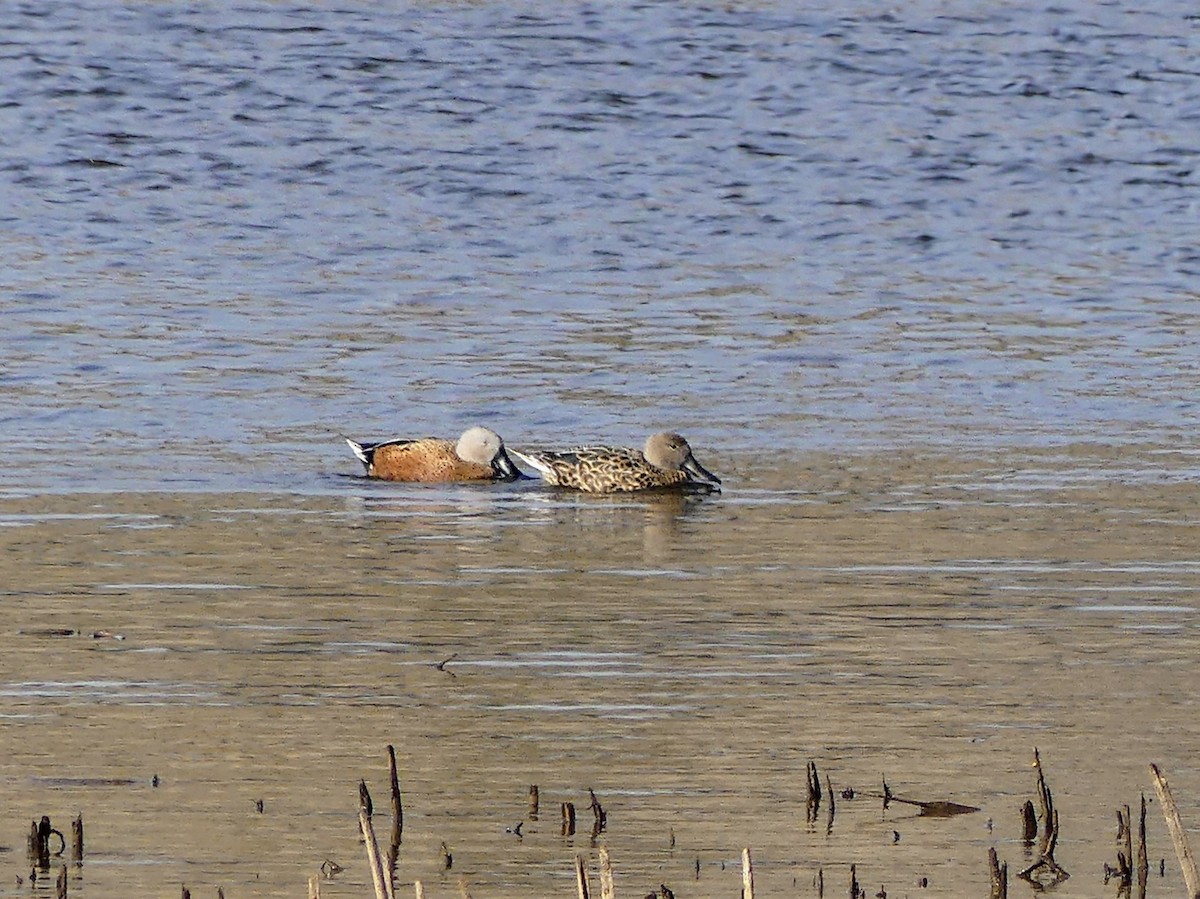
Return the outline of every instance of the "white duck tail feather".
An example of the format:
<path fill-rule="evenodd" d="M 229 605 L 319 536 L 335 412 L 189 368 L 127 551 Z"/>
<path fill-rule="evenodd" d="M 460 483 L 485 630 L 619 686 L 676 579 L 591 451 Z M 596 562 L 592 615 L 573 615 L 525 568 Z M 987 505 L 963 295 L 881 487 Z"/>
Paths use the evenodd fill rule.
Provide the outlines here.
<path fill-rule="evenodd" d="M 370 460 L 364 447 L 364 445 L 349 438 L 342 434 L 344 440 L 347 442 L 355 456 L 365 465 L 370 465 Z"/>
<path fill-rule="evenodd" d="M 507 450 L 509 454 L 515 457 L 537 471 L 545 478 L 549 480 L 555 480 L 556 476 L 551 466 L 537 457 L 524 453 L 510 447 Z"/>

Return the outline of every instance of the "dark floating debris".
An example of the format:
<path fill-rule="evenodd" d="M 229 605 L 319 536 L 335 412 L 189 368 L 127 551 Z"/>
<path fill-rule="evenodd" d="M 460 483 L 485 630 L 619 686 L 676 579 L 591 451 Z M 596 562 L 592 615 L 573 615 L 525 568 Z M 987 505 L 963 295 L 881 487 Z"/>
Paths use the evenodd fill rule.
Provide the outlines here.
<path fill-rule="evenodd" d="M 135 778 L 112 777 L 62 777 L 50 776 L 48 777 L 36 777 L 32 779 L 40 785 L 62 788 L 116 787 L 137 785 L 141 782 Z"/>
<path fill-rule="evenodd" d="M 320 870 L 323 876 L 330 879 L 344 871 L 343 866 L 327 858 L 321 865 Z"/>
<path fill-rule="evenodd" d="M 883 783 L 883 792 L 881 796 L 883 800 L 883 809 L 887 809 L 890 803 L 895 802 L 919 807 L 921 816 L 930 817 L 948 817 L 980 811 L 978 807 L 942 800 L 925 801 L 915 800 L 897 796 L 893 793 L 885 779 Z"/>
<path fill-rule="evenodd" d="M 82 632 L 76 628 L 58 627 L 45 627 L 47 628 L 18 629 L 17 634 L 23 636 L 47 638 L 63 638 L 81 636 Z M 104 630 L 97 630 L 88 634 L 93 640 L 108 639 L 121 641 L 126 639 L 125 635 Z"/>

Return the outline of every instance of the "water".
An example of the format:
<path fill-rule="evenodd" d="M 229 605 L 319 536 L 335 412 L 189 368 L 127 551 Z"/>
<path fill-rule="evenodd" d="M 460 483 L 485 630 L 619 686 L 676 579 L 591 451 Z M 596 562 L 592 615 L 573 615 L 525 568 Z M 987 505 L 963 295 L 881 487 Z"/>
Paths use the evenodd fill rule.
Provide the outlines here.
<path fill-rule="evenodd" d="M 1196 821 L 1195 608 L 1196 156 L 1200 135 L 1194 11 L 1179 3 L 1132 11 L 1115 5 L 835 4 L 447 4 L 89 3 L 0 8 L 0 340 L 0 560 L 8 647 L 0 667 L 0 781 L 11 811 L 0 844 L 20 847 L 28 818 L 86 814 L 92 850 L 72 889 L 92 896 L 226 888 L 227 895 L 295 896 L 326 857 L 346 866 L 326 895 L 370 893 L 353 820 L 357 778 L 383 791 L 383 746 L 396 743 L 411 808 L 400 879 L 483 897 L 567 893 L 574 854 L 592 846 L 558 834 L 557 803 L 601 795 L 621 893 L 731 894 L 741 846 L 754 847 L 764 895 L 808 894 L 818 866 L 838 885 L 855 861 L 871 889 L 950 896 L 986 890 L 986 848 L 1023 867 L 1014 810 L 1032 792 L 1031 747 L 1040 746 L 1063 813 L 1061 896 L 1095 896 L 1110 847 L 1112 810 L 1147 787 L 1146 762 L 1163 763 Z M 727 489 L 709 498 L 587 498 L 526 484 L 440 488 L 367 483 L 338 436 L 453 435 L 481 422 L 515 445 L 604 439 L 634 445 L 662 426 L 682 431 Z M 968 802 L 984 811 L 948 824 L 842 801 L 833 834 L 804 826 L 802 787 L 809 758 L 841 786 Z M 542 786 L 543 815 L 514 837 L 533 782 Z M 1172 854 L 1152 808 L 1152 857 Z M 28 874 L 20 851 L 0 857 L 10 875 Z M 456 854 L 451 873 L 436 869 L 441 840 Z"/>

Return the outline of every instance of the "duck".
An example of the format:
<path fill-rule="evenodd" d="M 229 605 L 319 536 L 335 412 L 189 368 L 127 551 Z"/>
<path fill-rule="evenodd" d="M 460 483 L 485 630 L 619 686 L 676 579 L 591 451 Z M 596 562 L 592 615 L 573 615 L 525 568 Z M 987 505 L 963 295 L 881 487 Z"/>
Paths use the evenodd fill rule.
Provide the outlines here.
<path fill-rule="evenodd" d="M 565 450 L 511 450 L 512 455 L 538 472 L 542 479 L 552 485 L 576 489 L 591 493 L 610 493 L 671 488 L 707 492 L 720 491 L 721 480 L 697 462 L 687 440 L 677 433 L 664 431 L 650 435 L 641 450 L 600 445 L 587 445 Z"/>
<path fill-rule="evenodd" d="M 508 455 L 501 437 L 489 428 L 476 426 L 466 430 L 457 440 L 429 437 L 416 439 L 398 438 L 372 443 L 359 442 L 343 436 L 354 454 L 363 464 L 369 477 L 392 481 L 430 482 L 511 481 L 523 477 Z"/>

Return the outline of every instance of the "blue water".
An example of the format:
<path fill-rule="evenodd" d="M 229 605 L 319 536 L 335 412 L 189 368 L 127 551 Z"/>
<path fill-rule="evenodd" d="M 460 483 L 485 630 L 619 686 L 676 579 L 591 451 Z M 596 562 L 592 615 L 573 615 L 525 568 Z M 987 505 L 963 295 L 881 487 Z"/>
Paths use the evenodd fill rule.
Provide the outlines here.
<path fill-rule="evenodd" d="M 929 874 L 931 896 L 985 894 L 987 846 L 1020 868 L 1014 810 L 1035 786 L 1028 756 L 1039 746 L 1063 812 L 1064 897 L 1099 895 L 1115 808 L 1145 790 L 1148 760 L 1170 770 L 1187 819 L 1196 820 L 1196 560 L 1200 95 L 1200 19 L 1191 5 L 906 3 L 244 2 L 9 2 L 0 4 L 0 586 L 6 612 L 0 679 L 0 784 L 21 816 L 86 814 L 95 841 L 71 891 L 299 895 L 325 858 L 348 867 L 321 888 L 329 896 L 368 894 L 354 814 L 360 776 L 379 789 L 385 743 L 397 745 L 410 808 L 402 886 L 497 897 L 566 894 L 575 854 L 596 848 L 559 839 L 556 807 L 595 788 L 608 806 L 621 895 L 643 895 L 664 881 L 694 897 L 736 895 L 740 847 L 754 848 L 763 895 L 805 892 L 819 864 L 832 885 L 857 860 L 864 886 L 902 896 Z M 717 496 L 590 497 L 521 484 L 449 487 L 368 482 L 338 436 L 454 435 L 480 422 L 515 445 L 603 440 L 639 446 L 650 430 L 679 429 L 726 488 Z M 801 826 L 800 772 L 812 758 L 835 785 L 973 803 L 985 812 L 950 824 L 840 800 L 836 834 Z M 514 838 L 531 782 L 543 786 L 543 823 Z M 28 867 L 12 852 L 0 895 L 28 894 Z M 1152 811 L 1151 855 L 1171 854 Z M 441 841 L 459 857 L 452 875 L 441 871 Z"/>
<path fill-rule="evenodd" d="M 88 1 L 68 4 L 12 3 L 0 6 L 0 488 L 324 489 L 331 475 L 358 471 L 336 436 L 446 435 L 486 422 L 515 444 L 602 440 L 634 444 L 662 426 L 684 431 L 707 464 L 911 445 L 1187 444 L 1196 414 L 1200 77 L 1197 15 L 1183 2 L 1130 11 L 1116 4 L 878 4 L 200 3 Z"/>

